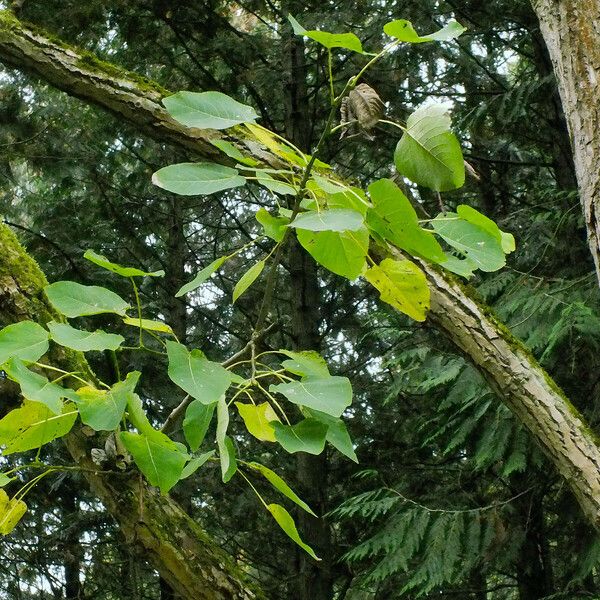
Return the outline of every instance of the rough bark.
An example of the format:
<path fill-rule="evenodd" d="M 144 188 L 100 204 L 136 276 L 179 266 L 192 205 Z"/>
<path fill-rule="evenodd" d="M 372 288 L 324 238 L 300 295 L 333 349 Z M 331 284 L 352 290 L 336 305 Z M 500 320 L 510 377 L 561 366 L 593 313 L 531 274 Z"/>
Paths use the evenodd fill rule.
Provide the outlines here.
<path fill-rule="evenodd" d="M 552 60 L 564 111 L 567 119 L 581 201 L 586 224 L 589 247 L 593 257 L 599 282 L 600 278 L 600 103 L 598 99 L 600 95 L 600 0 L 532 0 L 533 7 L 538 17 L 542 34 Z"/>
<path fill-rule="evenodd" d="M 178 594 L 187 600 L 251 600 L 264 597 L 247 579 L 242 571 L 226 553 L 168 496 L 163 496 L 146 484 L 139 474 L 133 471 L 108 475 L 95 472 L 98 468 L 90 457 L 91 447 L 99 443 L 83 433 L 81 428 L 76 427 L 64 439 L 73 458 L 82 469 L 90 487 L 117 522 L 127 542 L 137 544 L 143 555 Z M 60 318 L 45 301 L 43 289 L 47 282 L 39 267 L 26 253 L 8 227 L 0 223 L 0 326 L 28 319 L 44 324 L 50 320 Z M 93 377 L 82 355 L 74 352 L 55 349 L 49 358 L 53 364 L 66 370 L 87 372 Z"/>
<path fill-rule="evenodd" d="M 431 287 L 432 301 L 429 320 L 446 333 L 480 369 L 505 403 L 524 424 L 571 487 L 590 523 L 600 531 L 600 452 L 595 435 L 591 432 L 578 412 L 525 348 L 506 329 L 451 276 L 424 262 L 422 266 Z M 101 64 L 91 71 L 77 66 L 81 60 L 73 49 L 65 49 L 21 27 L 12 17 L 0 22 L 0 60 L 41 76 L 65 91 L 105 108 L 155 137 L 196 151 L 198 155 L 224 163 L 229 161 L 222 155 L 215 156 L 213 148 L 207 141 L 213 132 L 188 131 L 175 126 L 158 103 L 159 93 L 150 85 L 147 95 L 134 79 L 112 66 L 104 69 Z M 275 162 L 269 155 L 250 144 L 247 150 L 255 150 L 253 156 L 261 161 Z M 231 130 L 229 139 L 244 145 L 244 139 L 236 137 L 236 130 Z"/>

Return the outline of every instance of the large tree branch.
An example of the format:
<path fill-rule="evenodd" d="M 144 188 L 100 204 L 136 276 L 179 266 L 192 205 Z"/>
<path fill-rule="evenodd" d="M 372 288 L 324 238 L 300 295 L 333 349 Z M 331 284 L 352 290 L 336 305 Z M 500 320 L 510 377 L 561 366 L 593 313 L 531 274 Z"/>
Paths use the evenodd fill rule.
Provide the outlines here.
<path fill-rule="evenodd" d="M 531 0 L 540 23 L 540 28 L 551 58 L 569 130 L 581 201 L 585 219 L 589 246 L 594 260 L 597 276 L 600 284 L 600 0 Z"/>
<path fill-rule="evenodd" d="M 577 411 L 531 355 L 490 313 L 489 309 L 473 299 L 455 279 L 429 264 L 421 262 L 432 291 L 432 302 L 429 319 L 451 338 L 483 373 L 505 403 L 528 429 L 569 484 L 590 523 L 600 530 L 600 451 L 595 437 Z M 174 124 L 159 104 L 160 90 L 147 82 L 143 86 L 131 75 L 111 65 L 95 64 L 92 68 L 72 49 L 54 44 L 40 34 L 22 27 L 12 17 L 0 27 L 0 61 L 38 75 L 68 93 L 105 108 L 155 138 L 178 145 L 208 159 L 226 163 L 228 158 L 216 154 L 207 139 L 222 134 L 186 130 Z M 263 162 L 276 162 L 267 152 L 259 151 L 255 145 L 245 144 L 255 157 Z M 229 131 L 229 139 L 242 145 L 246 143 L 237 130 Z"/>
<path fill-rule="evenodd" d="M 91 459 L 90 451 L 97 439 L 84 435 L 80 427 L 75 427 L 65 440 L 68 449 L 94 492 L 117 522 L 126 539 L 139 546 L 144 556 L 179 595 L 187 600 L 256 600 L 264 597 L 228 555 L 173 500 L 147 485 L 137 472 L 108 475 L 94 473 L 97 467 Z M 8 226 L 2 223 L 0 227 L 0 327 L 22 320 L 31 319 L 43 324 L 52 319 L 61 319 L 46 302 L 43 291 L 47 281 L 35 261 L 25 252 Z M 49 358 L 53 364 L 70 372 L 76 371 L 86 373 L 95 380 L 82 354 L 56 348 Z"/>

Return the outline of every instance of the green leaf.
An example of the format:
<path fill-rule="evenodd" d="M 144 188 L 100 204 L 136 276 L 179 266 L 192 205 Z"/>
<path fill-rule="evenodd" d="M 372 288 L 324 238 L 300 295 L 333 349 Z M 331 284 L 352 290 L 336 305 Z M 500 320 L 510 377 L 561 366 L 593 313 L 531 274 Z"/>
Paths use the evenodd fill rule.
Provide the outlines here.
<path fill-rule="evenodd" d="M 260 208 L 255 215 L 258 222 L 263 226 L 264 234 L 275 241 L 278 242 L 282 241 L 286 231 L 286 227 L 289 223 L 289 219 L 284 217 L 279 217 L 273 216 L 264 208 Z"/>
<path fill-rule="evenodd" d="M 211 277 L 212 274 L 227 260 L 228 256 L 223 256 L 216 259 L 203 269 L 197 273 L 193 280 L 181 287 L 175 295 L 176 297 L 180 297 L 196 289 Z"/>
<path fill-rule="evenodd" d="M 23 321 L 4 327 L 0 332 L 0 364 L 4 363 L 9 359 L 13 357 L 28 362 L 35 362 L 47 352 L 49 345 L 48 339 L 49 335 L 45 329 L 36 323 L 29 321 Z"/>
<path fill-rule="evenodd" d="M 340 419 L 326 414 L 322 412 L 304 407 L 302 410 L 306 417 L 312 418 L 324 423 L 328 427 L 326 436 L 326 440 L 334 446 L 340 452 L 358 464 L 357 457 L 355 453 L 353 444 L 344 422 Z"/>
<path fill-rule="evenodd" d="M 373 202 L 373 208 L 368 210 L 367 217 L 368 226 L 386 240 L 414 255 L 421 256 L 434 262 L 443 262 L 447 258 L 440 245 L 431 232 L 426 231 L 420 227 L 417 215 L 413 207 L 397 185 L 391 179 L 381 179 L 369 185 L 369 193 Z"/>
<path fill-rule="evenodd" d="M 70 431 L 77 417 L 77 413 L 72 404 L 65 404 L 60 415 L 56 415 L 44 405 L 38 402 L 31 402 L 26 400 L 20 408 L 10 411 L 5 417 L 0 420 L 0 445 L 6 446 L 3 455 L 35 449 L 55 439 L 63 436 Z"/>
<path fill-rule="evenodd" d="M 127 432 L 121 432 L 120 436 L 123 443 L 132 456 L 136 464 L 150 484 L 159 488 L 164 495 L 180 480 L 185 464 L 189 459 L 188 453 L 183 452 L 180 445 L 176 443 L 161 432 L 155 431 L 142 434 Z"/>
<path fill-rule="evenodd" d="M 316 517 L 317 516 L 312 510 L 289 486 L 278 474 L 265 466 L 255 462 L 251 462 L 247 465 L 262 474 L 276 490 L 291 500 L 305 511 Z"/>
<path fill-rule="evenodd" d="M 463 277 L 468 278 L 473 276 L 475 268 L 477 270 L 477 264 L 469 258 L 460 259 L 452 255 L 448 255 L 447 260 L 441 263 L 440 266 L 449 271 Z"/>
<path fill-rule="evenodd" d="M 235 456 L 235 449 L 232 441 L 230 437 L 226 435 L 229 422 L 229 415 L 227 403 L 223 395 L 217 403 L 217 420 L 216 439 L 219 451 L 219 455 L 223 482 L 227 483 L 235 473 L 237 469 L 237 464 Z"/>
<path fill-rule="evenodd" d="M 221 191 L 245 185 L 246 179 L 238 173 L 237 169 L 213 163 L 200 162 L 198 163 L 180 163 L 164 167 L 155 172 L 152 176 L 152 183 L 161 188 L 180 195 L 209 195 Z"/>
<path fill-rule="evenodd" d="M 356 279 L 361 273 L 365 267 L 369 241 L 369 231 L 364 227 L 357 231 L 349 231 L 339 232 L 331 231 L 315 232 L 301 229 L 297 230 L 297 236 L 300 243 L 311 256 L 320 264 L 332 272 L 352 280 Z"/>
<path fill-rule="evenodd" d="M 161 333 L 169 334 L 173 335 L 173 330 L 168 324 L 158 321 L 145 319 L 141 319 L 133 317 L 126 317 L 122 320 L 124 324 L 135 327 L 150 331 L 155 331 Z"/>
<path fill-rule="evenodd" d="M 84 254 L 84 258 L 105 269 L 115 273 L 124 277 L 142 277 L 146 276 L 157 277 L 161 277 L 166 273 L 162 270 L 152 272 L 148 272 L 132 267 L 124 267 L 116 263 L 111 262 L 103 256 L 89 249 Z"/>
<path fill-rule="evenodd" d="M 81 352 L 111 350 L 116 350 L 125 340 L 121 335 L 108 333 L 101 330 L 97 330 L 93 332 L 77 329 L 65 323 L 58 323 L 53 321 L 47 324 L 50 331 L 52 340 L 61 345 Z"/>
<path fill-rule="evenodd" d="M 125 317 L 126 310 L 130 307 L 128 303 L 115 293 L 103 287 L 82 285 L 71 281 L 59 281 L 46 287 L 45 292 L 50 302 L 56 310 L 69 318 L 107 313 L 115 313 Z"/>
<path fill-rule="evenodd" d="M 299 351 L 279 350 L 278 352 L 287 356 L 292 360 L 282 361 L 282 366 L 288 371 L 292 373 L 303 377 L 326 378 L 330 376 L 328 367 L 324 359 L 315 351 Z"/>
<path fill-rule="evenodd" d="M 239 413 L 242 418 L 249 433 L 261 441 L 276 442 L 274 429 L 270 422 L 280 420 L 268 401 L 258 405 L 235 402 L 237 408 Z"/>
<path fill-rule="evenodd" d="M 250 287 L 263 271 L 265 264 L 265 260 L 259 261 L 247 270 L 236 284 L 233 291 L 233 302 L 235 303 L 238 298 Z"/>
<path fill-rule="evenodd" d="M 203 441 L 213 416 L 217 403 L 205 404 L 197 400 L 193 400 L 186 409 L 185 417 L 183 423 L 183 429 L 185 438 L 189 445 L 191 450 L 195 451 L 199 448 Z"/>
<path fill-rule="evenodd" d="M 0 488 L 4 487 L 10 483 L 11 481 L 15 480 L 15 477 L 8 476 L 8 475 L 4 473 L 0 473 Z"/>
<path fill-rule="evenodd" d="M 328 426 L 321 422 L 315 419 L 307 418 L 292 426 L 286 425 L 279 422 L 272 422 L 277 442 L 289 453 L 304 452 L 311 454 L 317 455 L 321 453 L 325 446 L 326 437 Z"/>
<path fill-rule="evenodd" d="M 364 219 L 362 214 L 352 209 L 328 209 L 330 210 L 310 211 L 298 214 L 289 226 L 294 228 L 312 231 L 358 231 L 364 228 Z"/>
<path fill-rule="evenodd" d="M 467 205 L 459 205 L 457 208 L 457 213 L 460 218 L 476 226 L 490 234 L 500 242 L 502 249 L 505 254 L 512 253 L 515 249 L 515 241 L 512 234 L 501 231 L 495 222 L 473 208 Z"/>
<path fill-rule="evenodd" d="M 186 126 L 204 129 L 208 128 L 217 129 L 225 129 L 241 123 L 253 122 L 259 117 L 251 106 L 242 104 L 223 93 L 214 91 L 198 93 L 185 91 L 181 91 L 163 99 L 163 103 L 170 115 L 180 123 Z"/>
<path fill-rule="evenodd" d="M 224 394 L 231 384 L 231 374 L 219 364 L 208 360 L 201 351 L 197 350 L 188 351 L 184 345 L 171 341 L 167 341 L 166 345 L 168 357 L 168 374 L 171 380 L 191 396 L 205 405 L 214 404 Z"/>
<path fill-rule="evenodd" d="M 471 260 L 481 270 L 487 272 L 496 271 L 505 265 L 505 255 L 500 241 L 485 230 L 474 224 L 461 218 L 455 213 L 448 213 L 438 216 L 430 222 L 438 235 L 467 258 Z"/>
<path fill-rule="evenodd" d="M 384 27 L 384 32 L 388 35 L 404 42 L 415 43 L 420 43 L 434 41 L 448 41 L 458 37 L 467 29 L 452 18 L 444 27 L 434 33 L 423 36 L 418 35 L 409 21 L 405 20 L 397 20 L 387 23 Z"/>
<path fill-rule="evenodd" d="M 439 191 L 446 191 L 458 188 L 464 184 L 465 174 L 464 161 L 459 142 L 450 129 L 451 120 L 446 107 L 442 105 L 429 105 L 420 108 L 410 115 L 407 122 L 407 127 L 394 152 L 394 162 L 399 172 L 417 184 Z"/>
<path fill-rule="evenodd" d="M 330 376 L 326 377 L 305 379 L 288 383 L 270 386 L 269 391 L 280 393 L 286 397 L 291 403 L 316 409 L 338 418 L 352 402 L 352 388 L 349 380 L 345 377 Z"/>
<path fill-rule="evenodd" d="M 280 180 L 275 179 L 267 173 L 256 170 L 257 183 L 268 189 L 275 194 L 296 196 L 298 192 L 297 188 L 291 184 Z"/>
<path fill-rule="evenodd" d="M 125 380 L 117 383 L 108 390 L 100 390 L 87 385 L 77 390 L 75 401 L 79 410 L 82 422 L 96 431 L 111 431 L 118 428 L 129 400 L 136 386 L 140 376 L 140 372 L 134 371 L 128 374 Z"/>
<path fill-rule="evenodd" d="M 295 34 L 308 37 L 319 43 L 329 49 L 336 48 L 344 48 L 359 53 L 363 53 L 361 42 L 355 34 L 351 33 L 345 33 L 337 34 L 316 30 L 307 30 L 299 24 L 297 20 L 292 15 L 288 15 L 288 19 L 292 26 Z"/>
<path fill-rule="evenodd" d="M 14 498 L 10 499 L 4 490 L 0 490 L 0 535 L 9 535 L 13 530 L 26 512 L 27 506 L 22 500 Z"/>
<path fill-rule="evenodd" d="M 321 560 L 317 556 L 312 548 L 302 541 L 296 527 L 294 520 L 283 506 L 276 504 L 268 504 L 267 508 L 286 535 L 309 554 L 314 560 Z"/>
<path fill-rule="evenodd" d="M 62 398 L 72 398 L 75 394 L 72 390 L 66 389 L 56 384 L 51 382 L 45 377 L 28 369 L 20 359 L 12 358 L 6 363 L 2 367 L 7 374 L 9 378 L 20 384 L 22 394 L 27 400 L 38 402 L 44 405 L 53 413 L 57 415 L 62 412 L 63 404 Z"/>
<path fill-rule="evenodd" d="M 366 270 L 365 277 L 380 293 L 381 299 L 417 321 L 424 321 L 430 305 L 430 291 L 424 274 L 418 266 L 407 260 L 396 261 L 388 258 L 383 260 L 379 265 Z"/>
<path fill-rule="evenodd" d="M 180 480 L 184 479 L 190 476 L 194 473 L 210 459 L 215 454 L 215 450 L 212 450 L 197 457 L 192 458 L 186 465 L 183 470 L 181 475 Z"/>
<path fill-rule="evenodd" d="M 245 156 L 240 152 L 236 146 L 225 140 L 219 139 L 211 140 L 210 139 L 210 143 L 214 146 L 218 148 L 224 153 L 231 158 L 238 161 L 240 163 L 251 167 L 259 164 L 257 160 Z"/>

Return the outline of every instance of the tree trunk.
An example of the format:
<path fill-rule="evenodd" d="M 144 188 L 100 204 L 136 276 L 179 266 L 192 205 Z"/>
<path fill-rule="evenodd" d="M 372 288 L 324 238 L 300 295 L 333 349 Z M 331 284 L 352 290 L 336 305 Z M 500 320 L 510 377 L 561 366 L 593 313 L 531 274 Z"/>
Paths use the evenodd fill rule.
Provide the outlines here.
<path fill-rule="evenodd" d="M 600 0 L 532 0 L 532 5 L 539 19 L 541 31 L 552 61 L 569 130 L 581 201 L 585 219 L 589 246 L 594 260 L 597 276 L 600 283 L 600 66 Z"/>
<path fill-rule="evenodd" d="M 454 277 L 420 260 L 430 285 L 432 298 L 429 321 L 448 335 L 485 376 L 504 402 L 527 428 L 569 484 L 590 523 L 600 531 L 600 452 L 596 437 L 553 380 L 547 375 L 534 358 L 486 308 L 470 296 Z M 56 45 L 48 40 L 21 27 L 14 17 L 0 19 L 0 61 L 34 73 L 67 92 L 103 107 L 154 137 L 195 151 L 199 156 L 225 164 L 232 162 L 216 151 L 206 140 L 219 136 L 226 137 L 265 164 L 277 164 L 277 159 L 265 151 L 257 150 L 255 144 L 244 149 L 245 135 L 234 129 L 227 133 L 184 129 L 175 124 L 158 104 L 160 93 L 153 84 L 137 84 L 135 78 L 111 65 L 89 68 L 75 50 Z M 3 322 L 20 319 L 18 311 L 13 310 Z"/>
<path fill-rule="evenodd" d="M 97 465 L 90 458 L 91 447 L 101 443 L 96 437 L 92 438 L 83 434 L 77 425 L 64 439 L 68 449 L 77 465 L 81 467 L 90 487 L 119 525 L 127 542 L 137 544 L 144 556 L 179 595 L 187 600 L 249 600 L 263 598 L 259 590 L 248 580 L 230 557 L 168 496 L 163 496 L 145 483 L 140 475 L 131 471 L 123 474 L 99 474 Z M 16 322 L 29 319 L 45 324 L 52 319 L 61 319 L 46 302 L 42 291 L 47 282 L 39 267 L 26 253 L 8 227 L 0 223 L 0 327 Z M 62 349 L 55 349 L 49 357 L 53 364 L 68 371 L 77 371 L 91 374 L 82 354 Z"/>

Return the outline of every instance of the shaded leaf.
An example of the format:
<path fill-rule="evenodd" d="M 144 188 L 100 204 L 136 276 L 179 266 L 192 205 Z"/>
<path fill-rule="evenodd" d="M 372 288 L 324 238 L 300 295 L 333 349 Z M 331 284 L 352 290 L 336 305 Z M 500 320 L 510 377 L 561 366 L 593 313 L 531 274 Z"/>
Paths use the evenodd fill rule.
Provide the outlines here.
<path fill-rule="evenodd" d="M 289 219 L 284 217 L 279 217 L 273 216 L 264 208 L 260 208 L 255 215 L 258 222 L 263 226 L 264 234 L 275 241 L 278 242 L 282 241 L 286 231 L 286 227 L 289 223 Z"/>
<path fill-rule="evenodd" d="M 164 270 L 161 270 L 153 272 L 148 272 L 132 267 L 125 267 L 110 261 L 106 257 L 88 249 L 84 254 L 84 258 L 105 269 L 124 277 L 141 277 L 146 276 L 157 277 L 161 277 L 165 274 Z"/>
<path fill-rule="evenodd" d="M 77 329 L 65 323 L 58 323 L 53 321 L 47 324 L 50 331 L 52 340 L 61 345 L 81 352 L 111 350 L 116 350 L 125 340 L 121 335 L 109 333 L 99 330 L 93 332 Z"/>
<path fill-rule="evenodd" d="M 384 27 L 384 33 L 401 41 L 412 43 L 420 43 L 434 41 L 448 41 L 458 37 L 467 29 L 452 18 L 444 27 L 434 33 L 423 36 L 419 36 L 410 22 L 406 20 L 397 20 L 387 23 Z"/>
<path fill-rule="evenodd" d="M 183 423 L 183 429 L 185 438 L 189 445 L 191 450 L 195 451 L 199 448 L 203 441 L 213 416 L 217 403 L 205 404 L 197 400 L 193 400 L 186 409 L 185 417 Z"/>
<path fill-rule="evenodd" d="M 304 452 L 311 454 L 317 455 L 321 453 L 325 446 L 326 437 L 328 426 L 315 419 L 309 418 L 301 421 L 293 426 L 285 425 L 279 422 L 272 422 L 277 442 L 289 453 Z"/>
<path fill-rule="evenodd" d="M 141 319 L 133 317 L 125 317 L 122 322 L 127 325 L 143 329 L 149 331 L 155 331 L 161 333 L 169 334 L 173 335 L 173 330 L 168 324 L 158 321 L 145 319 Z"/>
<path fill-rule="evenodd" d="M 338 418 L 352 402 L 352 390 L 350 382 L 346 377 L 330 376 L 319 378 L 313 378 L 270 386 L 269 391 L 275 393 L 281 393 L 292 403 L 316 409 Z"/>
<path fill-rule="evenodd" d="M 180 163 L 164 167 L 155 172 L 152 176 L 152 183 L 161 188 L 180 195 L 208 195 L 221 191 L 245 185 L 246 179 L 238 173 L 236 169 L 215 163 L 199 162 L 197 163 Z"/>
<path fill-rule="evenodd" d="M 180 480 L 184 479 L 190 476 L 194 473 L 210 459 L 215 454 L 215 450 L 212 450 L 197 457 L 192 458 L 186 465 L 183 470 L 181 475 Z"/>
<path fill-rule="evenodd" d="M 289 226 L 299 229 L 307 230 L 315 232 L 320 231 L 357 231 L 364 228 L 364 219 L 362 214 L 352 209 L 334 209 L 299 213 Z"/>
<path fill-rule="evenodd" d="M 224 256 L 216 259 L 203 269 L 197 273 L 193 280 L 181 287 L 175 295 L 176 297 L 180 297 L 196 289 L 211 277 L 211 275 L 224 263 L 228 256 Z"/>

